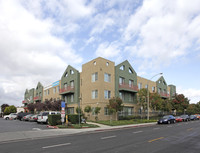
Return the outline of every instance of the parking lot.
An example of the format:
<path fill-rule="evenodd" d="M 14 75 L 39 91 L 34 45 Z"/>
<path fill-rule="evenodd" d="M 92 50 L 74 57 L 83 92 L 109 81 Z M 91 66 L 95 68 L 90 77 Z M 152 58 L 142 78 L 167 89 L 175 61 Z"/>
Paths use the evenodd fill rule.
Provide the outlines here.
<path fill-rule="evenodd" d="M 25 131 L 42 130 L 46 130 L 48 129 L 46 124 L 37 124 L 37 122 L 29 122 L 25 121 L 13 120 L 5 120 L 2 118 L 0 118 L 0 133 L 9 132 Z"/>

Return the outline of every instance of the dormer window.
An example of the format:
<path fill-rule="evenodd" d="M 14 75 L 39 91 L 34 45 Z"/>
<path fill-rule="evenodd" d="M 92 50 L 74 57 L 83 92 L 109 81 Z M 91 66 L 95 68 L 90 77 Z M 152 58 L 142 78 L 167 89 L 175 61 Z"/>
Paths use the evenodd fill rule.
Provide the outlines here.
<path fill-rule="evenodd" d="M 72 70 L 70 70 L 70 74 L 74 74 L 74 71 Z"/>
<path fill-rule="evenodd" d="M 106 66 L 110 65 L 109 64 L 109 62 L 106 62 Z"/>
<path fill-rule="evenodd" d="M 96 65 L 96 61 L 94 61 L 93 64 Z"/>
<path fill-rule="evenodd" d="M 66 71 L 65 77 L 69 76 L 68 75 L 68 73 Z"/>
<path fill-rule="evenodd" d="M 129 73 L 133 74 L 133 72 L 131 68 L 129 68 Z"/>
<path fill-rule="evenodd" d="M 123 64 L 120 68 L 120 70 L 125 70 L 125 66 Z"/>

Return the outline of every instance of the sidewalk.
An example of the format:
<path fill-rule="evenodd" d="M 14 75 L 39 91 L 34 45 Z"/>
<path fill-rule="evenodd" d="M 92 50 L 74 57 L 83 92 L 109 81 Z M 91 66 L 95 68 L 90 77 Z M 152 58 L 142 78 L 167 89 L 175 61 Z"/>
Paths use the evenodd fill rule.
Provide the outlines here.
<path fill-rule="evenodd" d="M 138 127 L 151 126 L 156 124 L 155 122 L 153 123 L 134 124 L 129 125 L 115 126 L 109 126 L 96 123 L 90 122 L 86 122 L 89 124 L 95 124 L 99 126 L 98 128 L 92 128 L 74 129 L 52 129 L 36 131 L 26 131 L 14 132 L 10 132 L 0 133 L 0 143 L 6 142 L 8 141 L 12 141 L 28 139 L 33 139 L 49 137 L 54 136 L 69 135 L 82 133 L 99 131 L 114 130 L 118 129 L 127 128 Z"/>

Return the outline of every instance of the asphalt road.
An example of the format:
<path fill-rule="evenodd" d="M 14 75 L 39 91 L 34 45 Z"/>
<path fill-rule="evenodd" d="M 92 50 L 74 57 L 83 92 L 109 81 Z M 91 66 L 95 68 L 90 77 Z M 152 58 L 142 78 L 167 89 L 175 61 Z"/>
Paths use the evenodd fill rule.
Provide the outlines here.
<path fill-rule="evenodd" d="M 0 118 L 0 133 L 9 132 L 25 131 L 38 130 L 42 130 L 46 129 L 44 130 L 48 129 L 44 123 L 44 125 L 42 124 L 38 124 L 35 122 L 28 122 L 16 120 L 5 120 L 2 118 Z"/>
<path fill-rule="evenodd" d="M 189 122 L 179 123 L 167 125 L 156 125 L 148 127 L 141 127 L 124 129 L 109 131 L 85 133 L 72 135 L 52 137 L 47 138 L 43 139 L 27 140 L 16 141 L 12 142 L 0 143 L 0 152 L 3 153 L 34 153 L 38 152 L 51 153 L 59 152 L 60 153 L 200 153 L 200 121 L 193 121 Z"/>

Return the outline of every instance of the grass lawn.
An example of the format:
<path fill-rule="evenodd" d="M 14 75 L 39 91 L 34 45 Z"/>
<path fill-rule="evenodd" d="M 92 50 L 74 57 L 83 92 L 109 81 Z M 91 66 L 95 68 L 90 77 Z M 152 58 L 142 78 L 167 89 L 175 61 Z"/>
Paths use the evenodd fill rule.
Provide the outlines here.
<path fill-rule="evenodd" d="M 139 119 L 133 119 L 131 120 L 126 120 L 112 121 L 110 123 L 110 120 L 106 121 L 98 121 L 96 122 L 101 124 L 113 126 L 124 125 L 136 124 L 145 123 L 149 123 L 158 121 L 156 120 Z"/>
<path fill-rule="evenodd" d="M 80 124 L 80 127 L 79 124 L 73 124 L 69 126 L 64 124 L 65 125 L 57 125 L 58 128 L 74 128 L 78 129 L 83 128 L 96 128 L 100 126 L 98 126 L 93 124 L 89 124 L 85 123 L 87 124 Z"/>

